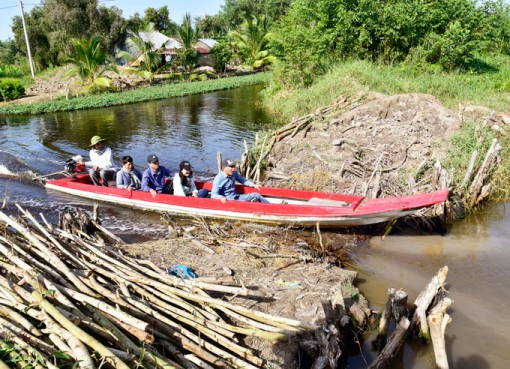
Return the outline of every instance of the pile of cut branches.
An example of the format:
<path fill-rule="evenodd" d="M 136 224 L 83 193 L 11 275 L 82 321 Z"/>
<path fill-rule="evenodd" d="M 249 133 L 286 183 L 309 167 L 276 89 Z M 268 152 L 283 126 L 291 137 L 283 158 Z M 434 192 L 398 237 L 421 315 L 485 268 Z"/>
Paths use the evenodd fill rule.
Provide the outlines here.
<path fill-rule="evenodd" d="M 273 341 L 286 340 L 288 336 L 318 328 L 313 324 L 267 314 L 227 302 L 229 296 L 244 296 L 251 299 L 267 298 L 254 289 L 236 285 L 231 278 L 207 278 L 185 279 L 170 275 L 152 263 L 127 257 L 103 240 L 122 242 L 103 228 L 98 222 L 79 212 L 77 216 L 68 213 L 61 217 L 59 226 L 51 225 L 41 214 L 41 222 L 19 206 L 20 215 L 17 219 L 0 211 L 0 225 L 3 229 L 0 238 L 0 335 L 5 341 L 1 353 L 0 367 L 12 366 L 21 367 L 28 365 L 51 368 L 66 367 L 95 368 L 106 363 L 115 368 L 141 367 L 150 368 L 259 368 L 265 363 L 254 351 L 242 344 L 243 337 L 252 336 Z"/>

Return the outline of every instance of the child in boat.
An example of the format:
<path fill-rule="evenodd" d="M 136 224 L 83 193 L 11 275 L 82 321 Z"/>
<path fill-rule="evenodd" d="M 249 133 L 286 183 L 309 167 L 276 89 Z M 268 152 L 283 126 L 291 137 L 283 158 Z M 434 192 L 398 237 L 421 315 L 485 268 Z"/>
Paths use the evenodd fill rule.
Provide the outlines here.
<path fill-rule="evenodd" d="M 227 200 L 239 200 L 241 201 L 269 203 L 270 202 L 256 192 L 245 194 L 237 194 L 235 186 L 236 181 L 246 186 L 252 187 L 259 190 L 260 186 L 241 176 L 236 170 L 234 161 L 230 159 L 226 159 L 222 164 L 222 171 L 219 172 L 214 179 L 211 194 L 211 198 L 215 199 L 219 199 L 222 203 L 226 203 Z"/>
<path fill-rule="evenodd" d="M 204 189 L 197 190 L 194 179 L 193 174 L 192 167 L 189 161 L 185 160 L 179 164 L 179 172 L 175 174 L 173 181 L 173 187 L 174 195 L 179 196 L 190 196 L 202 198 L 207 198 L 209 191 Z"/>

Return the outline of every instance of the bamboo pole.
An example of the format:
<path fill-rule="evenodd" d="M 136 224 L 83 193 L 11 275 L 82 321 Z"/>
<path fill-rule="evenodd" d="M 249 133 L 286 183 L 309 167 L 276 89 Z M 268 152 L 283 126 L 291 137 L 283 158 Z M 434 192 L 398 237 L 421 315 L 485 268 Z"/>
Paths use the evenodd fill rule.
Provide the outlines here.
<path fill-rule="evenodd" d="M 22 326 L 26 331 L 35 336 L 42 336 L 42 332 L 38 329 L 27 319 L 22 315 L 6 306 L 0 304 L 0 315 L 10 319 L 11 321 L 15 321 L 18 325 Z"/>
<path fill-rule="evenodd" d="M 102 325 L 111 332 L 113 336 L 117 338 L 117 343 L 125 350 L 132 352 L 139 357 L 143 358 L 143 361 L 151 364 L 157 366 L 159 366 L 165 369 L 171 369 L 175 366 L 167 359 L 162 357 L 156 353 L 150 350 L 144 351 L 138 346 L 133 342 L 112 323 L 105 317 L 101 313 L 90 310 L 91 315 L 94 320 Z"/>
<path fill-rule="evenodd" d="M 36 335 L 54 348 L 67 352 L 80 368 L 92 369 L 106 361 L 116 368 L 126 368 L 126 363 L 135 360 L 146 368 L 181 368 L 192 369 L 217 367 L 222 368 L 238 367 L 256 369 L 264 364 L 262 359 L 237 339 L 237 334 L 248 335 L 276 341 L 286 339 L 289 334 L 295 334 L 316 326 L 309 323 L 262 313 L 211 297 L 204 291 L 214 291 L 219 294 L 250 295 L 250 290 L 243 286 L 231 286 L 233 280 L 204 278 L 197 280 L 184 280 L 170 276 L 166 272 L 153 264 L 128 257 L 110 247 L 107 242 L 116 242 L 113 237 L 100 238 L 86 235 L 84 224 L 91 224 L 86 214 L 80 211 L 77 219 L 68 211 L 60 222 L 67 230 L 41 224 L 27 211 L 20 208 L 22 215 L 29 223 L 20 222 L 0 212 L 0 220 L 10 225 L 0 239 L 0 251 L 7 259 L 0 261 L 0 267 L 9 273 L 0 276 L 0 315 L 20 329 L 24 328 L 35 335 L 16 335 L 26 344 L 27 350 L 38 349 Z M 143 351 L 132 339 L 163 345 L 166 352 L 164 357 L 153 351 L 149 344 Z M 230 316 L 233 322 L 227 323 L 219 316 Z M 119 351 L 128 351 L 133 355 L 116 355 Z M 34 325 L 45 325 L 44 329 L 37 330 Z M 212 238 L 218 233 L 210 229 Z M 39 323 L 30 325 L 32 318 Z M 10 323 L 1 324 L 6 330 Z"/>
<path fill-rule="evenodd" d="M 52 304 L 45 300 L 42 294 L 36 290 L 33 290 L 32 295 L 42 308 L 52 317 L 56 320 L 66 329 L 72 334 L 78 337 L 82 342 L 96 351 L 110 364 L 117 369 L 129 369 L 129 367 L 124 363 L 108 349 L 102 344 L 83 330 L 76 326 L 60 313 Z"/>
<path fill-rule="evenodd" d="M 0 213 L 0 220 L 8 224 L 19 232 L 33 244 L 46 254 L 49 262 L 50 262 L 68 278 L 78 288 L 86 293 L 91 293 L 90 289 L 83 284 L 69 269 L 59 258 L 55 256 L 53 252 L 35 237 L 31 233 L 28 229 L 24 227 L 18 222 L 4 214 L 1 210 Z"/>

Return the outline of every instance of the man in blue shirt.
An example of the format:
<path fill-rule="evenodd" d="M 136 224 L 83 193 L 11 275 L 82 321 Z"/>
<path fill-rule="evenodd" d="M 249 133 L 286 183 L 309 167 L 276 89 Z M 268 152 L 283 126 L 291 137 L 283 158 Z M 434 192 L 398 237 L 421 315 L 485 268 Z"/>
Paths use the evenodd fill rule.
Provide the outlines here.
<path fill-rule="evenodd" d="M 159 165 L 159 159 L 154 153 L 148 156 L 147 162 L 149 167 L 143 172 L 142 181 L 141 185 L 142 191 L 151 193 L 153 197 L 156 197 L 156 194 L 161 193 L 165 193 L 170 194 L 172 181 L 170 180 L 166 186 L 165 183 L 165 178 L 173 178 L 173 173 L 165 167 Z"/>
<path fill-rule="evenodd" d="M 258 193 L 242 194 L 237 194 L 235 187 L 235 183 L 236 181 L 246 186 L 252 187 L 259 190 L 260 186 L 245 178 L 236 172 L 235 167 L 235 162 L 227 158 L 223 163 L 222 167 L 223 167 L 222 171 L 218 173 L 214 179 L 212 187 L 211 196 L 212 199 L 219 199 L 222 203 L 226 203 L 227 200 L 254 201 L 265 203 L 270 203 Z"/>

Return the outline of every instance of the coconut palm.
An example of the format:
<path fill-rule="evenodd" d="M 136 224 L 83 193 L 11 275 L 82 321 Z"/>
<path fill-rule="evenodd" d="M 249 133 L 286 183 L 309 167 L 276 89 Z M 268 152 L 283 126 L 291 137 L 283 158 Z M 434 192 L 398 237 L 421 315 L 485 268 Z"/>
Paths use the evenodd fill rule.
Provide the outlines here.
<path fill-rule="evenodd" d="M 196 64 L 198 57 L 198 52 L 194 48 L 194 47 L 198 40 L 199 31 L 198 27 L 194 28 L 192 26 L 191 13 L 186 13 L 183 19 L 183 23 L 178 29 L 178 33 L 182 48 L 179 53 L 180 60 L 183 66 L 188 67 L 192 67 Z"/>
<path fill-rule="evenodd" d="M 134 73 L 138 75 L 152 83 L 156 74 L 169 67 L 169 65 L 163 63 L 161 55 L 164 45 L 155 45 L 150 36 L 155 30 L 154 23 L 150 23 L 140 29 L 131 33 L 131 36 L 126 39 L 126 45 L 129 51 L 130 52 L 120 51 L 116 57 L 129 61 L 132 68 L 126 70 L 126 72 Z"/>
<path fill-rule="evenodd" d="M 266 17 L 262 17 L 256 16 L 252 17 L 248 16 L 244 16 L 244 22 L 240 25 L 239 30 L 231 32 L 230 37 L 234 40 L 239 56 L 254 68 L 258 68 L 270 63 L 274 60 L 274 57 L 270 55 L 269 48 L 269 42 L 271 35 Z"/>
<path fill-rule="evenodd" d="M 113 71 L 118 73 L 114 60 L 104 51 L 101 42 L 101 38 L 97 36 L 93 36 L 88 39 L 72 39 L 72 48 L 67 61 L 75 66 L 70 71 L 71 74 L 77 74 L 82 80 L 86 81 L 90 84 L 107 85 L 112 82 L 110 79 L 102 76 L 106 71 Z"/>

